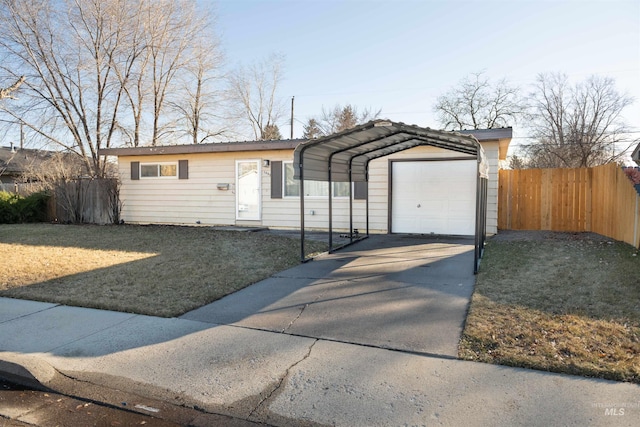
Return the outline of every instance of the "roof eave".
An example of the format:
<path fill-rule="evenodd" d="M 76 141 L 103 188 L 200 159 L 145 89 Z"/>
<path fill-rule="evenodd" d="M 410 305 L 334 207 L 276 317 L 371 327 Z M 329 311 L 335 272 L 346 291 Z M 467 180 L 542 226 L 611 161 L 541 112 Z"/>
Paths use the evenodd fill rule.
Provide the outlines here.
<path fill-rule="evenodd" d="M 98 154 L 102 156 L 134 156 L 157 155 L 185 154 L 208 153 L 232 152 L 255 151 L 286 150 L 292 150 L 303 140 L 296 139 L 292 140 L 245 142 L 216 143 L 206 144 L 196 144 L 184 145 L 144 147 L 135 147 L 100 149 Z"/>

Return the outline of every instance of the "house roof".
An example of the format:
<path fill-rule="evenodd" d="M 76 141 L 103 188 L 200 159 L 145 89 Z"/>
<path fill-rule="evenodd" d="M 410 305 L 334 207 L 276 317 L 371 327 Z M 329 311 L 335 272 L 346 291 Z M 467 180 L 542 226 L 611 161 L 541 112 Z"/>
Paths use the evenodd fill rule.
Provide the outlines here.
<path fill-rule="evenodd" d="M 99 151 L 99 155 L 112 156 L 133 156 L 156 155 L 184 154 L 203 153 L 232 152 L 272 150 L 289 150 L 293 149 L 306 139 L 292 139 L 289 140 L 249 141 L 239 142 L 228 142 L 164 146 L 133 147 L 101 149 Z"/>
<path fill-rule="evenodd" d="M 102 149 L 99 150 L 99 155 L 110 156 L 135 156 L 158 155 L 185 154 L 231 152 L 254 151 L 283 150 L 292 150 L 302 143 L 309 141 L 305 139 L 292 139 L 288 140 L 253 141 L 235 142 L 227 142 L 163 146 L 129 147 Z M 483 142 L 495 141 L 500 143 L 501 160 L 506 158 L 506 152 L 512 133 L 511 128 L 502 128 L 498 129 L 459 131 L 458 133 L 465 135 L 473 135 L 478 141 Z M 507 147 L 504 150 L 504 156 L 502 155 L 503 145 Z"/>
<path fill-rule="evenodd" d="M 336 134 L 300 143 L 294 151 L 294 169 L 296 178 L 308 180 L 344 182 L 363 182 L 368 180 L 368 167 L 369 161 L 418 146 L 432 146 L 457 152 L 478 159 L 480 177 L 488 179 L 488 163 L 481 145 L 474 135 L 432 129 L 385 120 L 375 120 Z"/>

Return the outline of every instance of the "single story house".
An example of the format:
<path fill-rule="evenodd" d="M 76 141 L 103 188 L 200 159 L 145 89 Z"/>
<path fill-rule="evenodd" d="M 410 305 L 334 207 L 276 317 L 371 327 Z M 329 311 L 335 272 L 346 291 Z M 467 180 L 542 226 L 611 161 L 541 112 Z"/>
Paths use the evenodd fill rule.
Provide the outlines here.
<path fill-rule="evenodd" d="M 297 147 L 311 142 L 305 139 L 281 140 L 102 149 L 100 155 L 117 156 L 121 184 L 120 197 L 122 205 L 121 217 L 125 222 L 142 224 L 225 225 L 299 229 L 301 222 L 300 184 L 294 152 Z M 333 230 L 368 229 L 372 233 L 407 233 L 457 235 L 471 235 L 475 234 L 478 167 L 477 157 L 425 143 L 385 155 L 383 150 L 367 164 L 367 182 L 332 182 L 332 226 Z M 373 121 L 367 126 L 395 126 L 405 132 L 429 131 L 445 138 L 450 135 L 479 142 L 489 167 L 486 195 L 486 234 L 497 233 L 498 196 L 498 172 L 501 160 L 505 160 L 512 135 L 512 128 L 448 132 L 384 121 Z M 329 182 L 304 180 L 304 227 L 310 230 L 327 230 Z"/>
<path fill-rule="evenodd" d="M 10 146 L 0 147 L 0 184 L 10 184 L 23 182 L 23 174 L 29 170 L 38 167 L 44 162 L 51 158 L 52 153 L 48 151 L 20 148 L 12 144 Z"/>

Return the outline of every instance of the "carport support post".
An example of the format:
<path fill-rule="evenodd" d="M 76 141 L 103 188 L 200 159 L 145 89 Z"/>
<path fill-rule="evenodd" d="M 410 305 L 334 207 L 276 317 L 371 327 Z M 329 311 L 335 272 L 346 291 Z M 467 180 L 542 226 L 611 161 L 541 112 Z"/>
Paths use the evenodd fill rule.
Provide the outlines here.
<path fill-rule="evenodd" d="M 329 252 L 331 253 L 333 249 L 333 239 L 332 216 L 333 218 L 332 211 L 332 178 L 331 165 L 332 159 L 331 155 L 329 159 L 328 172 L 328 198 L 329 216 L 329 220 L 328 224 L 329 228 Z"/>
<path fill-rule="evenodd" d="M 301 262 L 305 262 L 306 258 L 304 240 L 305 242 L 305 235 L 304 212 L 304 172 L 303 165 L 302 156 L 299 164 L 300 174 L 300 212 L 301 234 L 301 240 L 300 244 L 301 250 Z"/>
<path fill-rule="evenodd" d="M 349 168 L 348 172 L 349 176 L 349 203 L 350 225 L 350 243 L 353 243 L 353 205 L 352 182 L 352 167 L 351 169 L 353 157 L 351 158 L 349 162 Z"/>

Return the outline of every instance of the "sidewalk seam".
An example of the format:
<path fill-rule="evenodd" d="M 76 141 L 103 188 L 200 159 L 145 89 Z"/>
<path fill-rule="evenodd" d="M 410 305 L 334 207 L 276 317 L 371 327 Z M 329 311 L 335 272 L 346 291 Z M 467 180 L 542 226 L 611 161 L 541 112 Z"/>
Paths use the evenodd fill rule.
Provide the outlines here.
<path fill-rule="evenodd" d="M 25 318 L 35 314 L 41 313 L 48 310 L 62 306 L 62 304 L 54 304 L 53 306 L 41 309 L 41 310 L 36 311 L 16 317 L 0 322 L 0 324 L 8 323 L 13 321 L 16 320 Z"/>
<path fill-rule="evenodd" d="M 65 347 L 69 345 L 80 341 L 97 334 L 102 333 L 120 325 L 132 319 L 142 315 L 136 314 L 132 314 L 132 315 L 123 320 L 108 327 L 103 329 L 98 330 L 78 338 L 76 340 L 70 341 L 56 347 L 47 350 L 48 352 L 52 352 L 58 349 Z"/>

